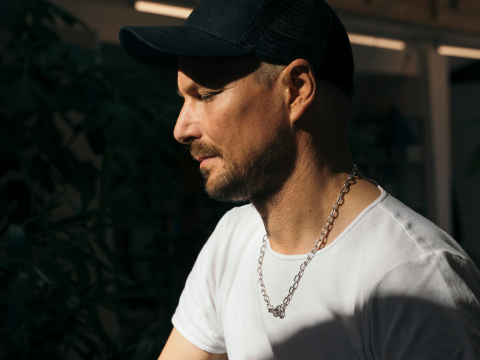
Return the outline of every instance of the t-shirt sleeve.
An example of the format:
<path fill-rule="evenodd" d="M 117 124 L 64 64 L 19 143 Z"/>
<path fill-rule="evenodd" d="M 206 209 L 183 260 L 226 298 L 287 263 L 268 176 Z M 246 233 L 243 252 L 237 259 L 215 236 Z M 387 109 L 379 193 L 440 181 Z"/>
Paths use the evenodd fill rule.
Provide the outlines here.
<path fill-rule="evenodd" d="M 226 349 L 222 326 L 215 305 L 216 284 L 215 269 L 215 255 L 214 251 L 216 240 L 221 241 L 220 235 L 224 226 L 226 216 L 223 217 L 207 242 L 202 249 L 188 278 L 175 313 L 172 318 L 172 322 L 174 326 L 186 339 L 199 348 L 205 351 L 217 354 L 222 353 L 226 353 Z"/>
<path fill-rule="evenodd" d="M 448 252 L 438 252 L 424 255 L 401 264 L 384 276 L 376 285 L 367 306 L 366 317 L 368 358 L 389 360 L 426 359 L 444 360 L 457 359 L 467 360 L 480 359 L 480 272 L 468 259 Z"/>

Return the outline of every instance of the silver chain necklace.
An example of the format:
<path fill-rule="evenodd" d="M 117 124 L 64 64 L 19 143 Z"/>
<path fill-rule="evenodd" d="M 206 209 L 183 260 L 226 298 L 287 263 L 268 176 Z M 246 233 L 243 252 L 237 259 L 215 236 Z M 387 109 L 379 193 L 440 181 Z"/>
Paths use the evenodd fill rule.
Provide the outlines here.
<path fill-rule="evenodd" d="M 326 226 L 322 229 L 320 237 L 317 239 L 313 248 L 309 253 L 306 260 L 300 267 L 299 273 L 295 276 L 293 285 L 290 288 L 288 294 L 284 299 L 282 304 L 275 307 L 271 305 L 269 296 L 267 295 L 263 277 L 262 266 L 265 254 L 266 247 L 267 235 L 264 236 L 259 259 L 258 260 L 258 266 L 257 271 L 259 275 L 258 281 L 261 288 L 261 292 L 268 309 L 268 312 L 273 313 L 273 317 L 280 317 L 282 320 L 285 316 L 285 311 L 298 287 L 298 285 L 304 273 L 306 267 L 311 261 L 317 251 L 325 247 L 326 236 L 328 233 L 334 220 L 345 194 L 350 186 L 350 184 L 357 171 L 357 165 L 353 164 L 353 168 L 348 178 L 338 196 L 338 198 L 333 207 L 333 209 L 327 220 Z"/>

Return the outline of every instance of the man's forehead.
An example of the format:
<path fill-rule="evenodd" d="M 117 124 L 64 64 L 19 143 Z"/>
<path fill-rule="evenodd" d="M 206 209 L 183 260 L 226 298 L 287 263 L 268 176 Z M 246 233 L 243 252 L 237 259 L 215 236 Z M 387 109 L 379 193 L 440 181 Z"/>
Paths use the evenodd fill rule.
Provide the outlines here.
<path fill-rule="evenodd" d="M 199 86 L 214 89 L 222 88 L 230 83 L 250 75 L 258 69 L 261 63 L 259 59 L 253 56 L 242 56 L 240 57 L 218 58 L 192 58 L 178 57 L 178 71 L 186 76 L 193 81 L 193 84 L 188 84 L 188 86 Z"/>

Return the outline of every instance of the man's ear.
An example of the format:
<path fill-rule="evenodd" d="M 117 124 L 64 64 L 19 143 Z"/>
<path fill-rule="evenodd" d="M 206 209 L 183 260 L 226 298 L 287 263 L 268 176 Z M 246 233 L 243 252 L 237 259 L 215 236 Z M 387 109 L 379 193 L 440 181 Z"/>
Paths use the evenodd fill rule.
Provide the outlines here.
<path fill-rule="evenodd" d="M 290 116 L 290 120 L 292 124 L 302 117 L 306 110 L 314 102 L 316 91 L 316 79 L 314 69 L 308 61 L 301 59 L 296 59 L 283 70 L 282 75 L 285 86 L 285 99 L 287 108 Z"/>

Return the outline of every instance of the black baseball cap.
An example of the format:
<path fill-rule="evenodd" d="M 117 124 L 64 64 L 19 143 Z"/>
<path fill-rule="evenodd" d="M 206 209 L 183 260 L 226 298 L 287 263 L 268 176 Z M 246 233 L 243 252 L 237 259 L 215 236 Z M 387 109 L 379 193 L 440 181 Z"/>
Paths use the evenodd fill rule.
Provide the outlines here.
<path fill-rule="evenodd" d="M 315 70 L 316 76 L 335 84 L 351 98 L 353 94 L 353 78 L 354 64 L 351 46 L 346 30 L 330 6 L 323 0 L 202 0 L 181 26 L 125 26 L 120 31 L 120 43 L 130 58 L 138 63 L 159 69 L 177 70 L 177 56 L 207 58 L 231 57 L 251 54 L 277 63 L 286 65 L 299 58 L 309 61 Z"/>

